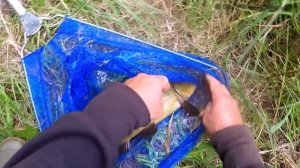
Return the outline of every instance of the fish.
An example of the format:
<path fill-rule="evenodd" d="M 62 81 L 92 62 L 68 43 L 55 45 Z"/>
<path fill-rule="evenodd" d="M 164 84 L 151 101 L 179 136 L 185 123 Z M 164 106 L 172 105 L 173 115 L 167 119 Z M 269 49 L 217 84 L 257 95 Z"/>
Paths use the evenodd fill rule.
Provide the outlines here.
<path fill-rule="evenodd" d="M 172 85 L 171 89 L 164 94 L 162 98 L 163 110 L 163 114 L 161 117 L 151 121 L 146 127 L 141 127 L 137 129 L 136 129 L 128 136 L 123 139 L 122 143 L 125 144 L 138 135 L 145 136 L 147 136 L 155 134 L 156 130 L 155 125 L 164 119 L 172 114 L 181 107 L 185 105 L 185 106 L 189 107 L 189 105 L 187 101 L 192 94 L 193 94 L 196 89 L 196 86 L 192 84 L 186 83 L 175 83 L 177 84 L 172 84 Z"/>

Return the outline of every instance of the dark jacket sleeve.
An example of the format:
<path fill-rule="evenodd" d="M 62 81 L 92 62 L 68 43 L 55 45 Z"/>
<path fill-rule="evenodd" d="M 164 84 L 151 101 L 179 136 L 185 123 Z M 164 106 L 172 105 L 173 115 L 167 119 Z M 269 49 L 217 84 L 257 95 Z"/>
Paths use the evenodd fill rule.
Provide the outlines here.
<path fill-rule="evenodd" d="M 218 132 L 212 136 L 212 143 L 220 157 L 223 163 L 224 168 L 260 168 L 264 167 L 262 160 L 252 138 L 250 131 L 246 126 L 239 125 L 237 126 L 232 126 Z"/>
<path fill-rule="evenodd" d="M 24 168 L 35 168 L 39 167 L 48 168 L 80 168 L 85 167 L 90 168 L 113 167 L 118 155 L 118 147 L 121 141 L 136 128 L 147 125 L 150 120 L 148 109 L 141 98 L 130 88 L 120 83 L 115 83 L 110 86 L 101 94 L 94 98 L 84 110 L 82 113 L 71 113 L 66 115 L 53 124 L 54 125 L 28 143 L 6 164 L 5 168 L 13 167 Z"/>

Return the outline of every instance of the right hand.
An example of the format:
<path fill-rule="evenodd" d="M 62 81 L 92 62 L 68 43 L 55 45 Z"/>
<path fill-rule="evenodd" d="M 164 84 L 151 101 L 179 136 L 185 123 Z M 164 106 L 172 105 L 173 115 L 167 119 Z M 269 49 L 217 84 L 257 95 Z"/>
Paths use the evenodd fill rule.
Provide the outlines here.
<path fill-rule="evenodd" d="M 212 96 L 212 102 L 208 103 L 206 107 L 201 113 L 200 115 L 202 118 L 204 125 L 209 133 L 211 135 L 228 127 L 236 125 L 242 125 L 243 123 L 239 109 L 236 100 L 233 99 L 229 92 L 227 88 L 216 79 L 210 75 L 206 75 L 206 79 L 208 82 L 209 86 Z"/>

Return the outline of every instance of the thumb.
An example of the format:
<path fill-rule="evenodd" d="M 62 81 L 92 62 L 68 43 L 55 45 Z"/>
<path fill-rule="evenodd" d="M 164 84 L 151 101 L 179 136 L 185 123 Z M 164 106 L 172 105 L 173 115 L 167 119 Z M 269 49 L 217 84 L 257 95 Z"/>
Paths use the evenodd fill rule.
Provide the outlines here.
<path fill-rule="evenodd" d="M 212 104 L 211 106 L 211 104 L 213 103 L 209 102 L 208 102 L 205 108 L 201 113 L 200 111 L 200 118 L 202 118 L 207 114 L 210 112 Z"/>

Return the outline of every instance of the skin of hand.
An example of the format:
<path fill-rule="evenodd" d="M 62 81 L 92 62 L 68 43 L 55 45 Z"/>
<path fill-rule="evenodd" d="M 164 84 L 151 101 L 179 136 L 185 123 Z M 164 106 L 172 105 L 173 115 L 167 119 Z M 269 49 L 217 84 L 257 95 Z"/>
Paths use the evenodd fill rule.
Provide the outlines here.
<path fill-rule="evenodd" d="M 156 119 L 160 117 L 163 113 L 163 107 L 162 100 L 163 94 L 169 90 L 170 88 L 170 84 L 167 77 L 160 75 L 150 75 L 142 73 L 141 73 L 136 76 L 132 78 L 125 81 L 125 85 L 126 85 L 135 91 L 142 99 L 146 105 L 150 114 L 150 118 L 152 119 Z"/>
<path fill-rule="evenodd" d="M 227 88 L 216 79 L 210 75 L 206 75 L 206 79 L 208 82 L 209 86 L 212 96 L 212 102 L 208 103 L 205 109 L 201 112 L 200 117 L 202 117 L 202 120 L 206 129 L 210 135 L 212 135 L 219 131 L 220 131 L 228 127 L 236 125 L 241 125 L 244 123 L 243 122 L 236 100 L 233 99 Z"/>

